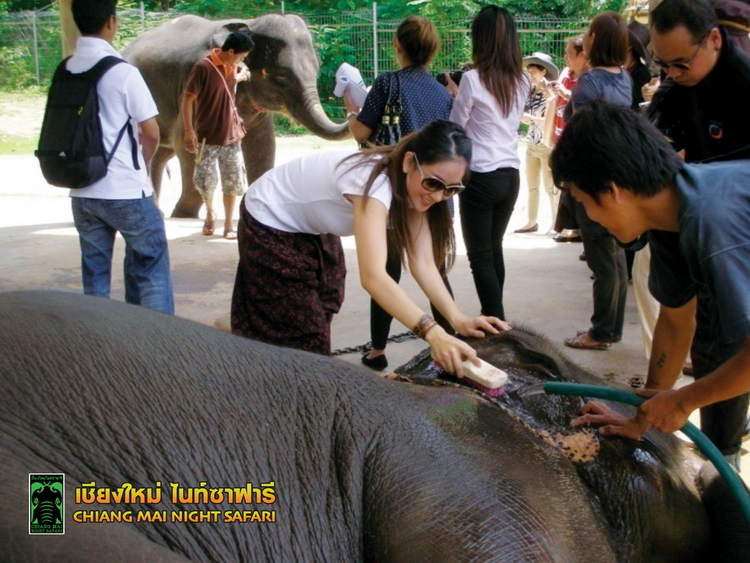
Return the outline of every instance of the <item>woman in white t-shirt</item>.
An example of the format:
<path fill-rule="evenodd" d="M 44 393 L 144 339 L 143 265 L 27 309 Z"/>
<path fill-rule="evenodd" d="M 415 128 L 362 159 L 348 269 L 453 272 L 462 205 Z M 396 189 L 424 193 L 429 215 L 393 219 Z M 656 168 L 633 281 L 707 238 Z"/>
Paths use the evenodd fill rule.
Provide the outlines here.
<path fill-rule="evenodd" d="M 483 315 L 494 316 L 504 320 L 503 291 L 505 272 L 503 253 L 503 237 L 518 196 L 520 184 L 518 145 L 518 131 L 530 85 L 528 77 L 523 72 L 520 45 L 514 20 L 507 10 L 494 6 L 487 6 L 481 10 L 472 23 L 472 56 L 474 68 L 463 75 L 451 114 L 451 120 L 465 128 L 474 145 L 470 181 L 459 199 L 463 236 Z"/>
<path fill-rule="evenodd" d="M 447 199 L 462 190 L 471 157 L 471 142 L 462 127 L 446 121 L 437 121 L 404 138 L 396 145 L 361 151 L 334 151 L 309 155 L 270 170 L 250 186 L 241 206 L 239 237 L 240 258 L 232 301 L 232 333 L 275 344 L 329 355 L 330 351 L 330 322 L 343 301 L 345 269 L 339 236 L 355 235 L 361 282 L 370 295 L 389 313 L 429 343 L 434 358 L 449 372 L 462 374 L 461 362 L 465 357 L 476 361 L 476 352 L 464 342 L 452 336 L 424 313 L 386 272 L 387 240 L 402 259 L 408 258 L 411 273 L 428 298 L 461 335 L 479 337 L 510 326 L 494 317 L 467 318 L 460 312 L 442 281 L 438 266 L 453 258 L 455 244 Z"/>

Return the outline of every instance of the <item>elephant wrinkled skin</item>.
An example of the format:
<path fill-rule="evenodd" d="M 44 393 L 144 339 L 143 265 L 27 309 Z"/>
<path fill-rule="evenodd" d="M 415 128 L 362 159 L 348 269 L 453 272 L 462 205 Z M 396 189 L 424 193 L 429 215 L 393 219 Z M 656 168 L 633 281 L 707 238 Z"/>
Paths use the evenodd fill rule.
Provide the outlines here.
<path fill-rule="evenodd" d="M 464 386 L 435 382 L 418 358 L 404 373 L 429 385 L 389 380 L 338 360 L 250 341 L 171 316 L 109 300 L 55 292 L 0 293 L 0 561 L 210 561 L 471 561 L 600 562 L 721 561 L 710 546 L 709 519 L 720 535 L 736 516 L 724 498 L 713 513 L 694 484 L 695 458 L 669 437 L 652 436 L 639 446 L 609 438 L 593 461 L 574 462 L 542 433 L 566 432 L 575 399 L 554 401 L 537 396 L 524 406 L 517 390 L 537 375 L 577 378 L 577 368 L 544 349 L 539 338 L 519 330 L 475 343 L 480 354 L 512 373 L 507 394 L 497 404 Z M 171 522 L 75 523 L 73 511 L 94 510 L 204 511 L 274 510 L 275 523 Z M 65 536 L 43 537 L 28 535 L 28 477 L 29 473 L 66 473 Z M 274 482 L 275 500 L 272 504 L 172 504 L 168 483 L 187 487 L 240 487 Z M 158 504 L 75 504 L 75 489 L 93 481 L 97 487 L 152 487 L 158 481 L 165 492 Z M 737 550 L 747 549 L 747 531 L 740 526 L 730 530 Z"/>
<path fill-rule="evenodd" d="M 239 30 L 249 32 L 256 46 L 244 61 L 252 73 L 251 81 L 237 84 L 236 105 L 247 130 L 242 146 L 249 184 L 275 165 L 275 142 L 271 111 L 279 111 L 290 115 L 315 135 L 333 140 L 349 136 L 347 124 L 336 124 L 328 118 L 320 102 L 317 87 L 319 64 L 310 33 L 302 19 L 295 15 L 268 14 L 252 20 L 228 20 L 214 21 L 191 15 L 176 18 L 138 36 L 123 52 L 124 58 L 140 70 L 157 104 L 161 141 L 152 163 L 152 175 L 157 195 L 160 189 L 162 176 L 168 160 L 176 154 L 180 162 L 182 181 L 182 194 L 172 213 L 172 217 L 197 217 L 202 203 L 200 196 L 193 186 L 194 156 L 182 147 L 184 132 L 180 111 L 180 104 L 184 86 L 192 67 L 213 48 L 220 47 L 230 32 Z"/>

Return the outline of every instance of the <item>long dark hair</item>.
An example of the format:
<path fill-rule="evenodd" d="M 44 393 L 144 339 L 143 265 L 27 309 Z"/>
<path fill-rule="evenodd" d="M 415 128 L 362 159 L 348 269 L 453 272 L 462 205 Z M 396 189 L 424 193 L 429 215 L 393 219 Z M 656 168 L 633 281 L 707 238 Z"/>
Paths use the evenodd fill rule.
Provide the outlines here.
<path fill-rule="evenodd" d="M 525 80 L 523 70 L 520 43 L 513 17 L 506 9 L 492 5 L 483 8 L 473 20 L 471 29 L 472 35 L 472 57 L 475 68 L 479 71 L 482 84 L 488 89 L 497 100 L 504 114 L 508 115 L 520 91 L 519 85 Z"/>
<path fill-rule="evenodd" d="M 406 174 L 402 171 L 406 152 L 413 152 L 422 165 L 430 164 L 463 158 L 467 164 L 467 176 L 472 154 L 471 141 L 462 127 L 449 121 L 438 120 L 430 123 L 418 131 L 405 136 L 395 146 L 380 146 L 364 149 L 350 158 L 358 159 L 355 165 L 375 163 L 372 172 L 367 181 L 364 196 L 368 197 L 371 188 L 378 176 L 385 171 L 389 179 L 393 197 L 389 211 L 388 248 L 404 263 L 406 255 L 413 251 L 410 234 L 407 225 L 408 198 L 406 180 Z M 452 267 L 455 257 L 455 241 L 452 220 L 446 199 L 431 206 L 426 213 L 431 235 L 436 266 L 440 268 L 446 261 L 448 270 Z"/>

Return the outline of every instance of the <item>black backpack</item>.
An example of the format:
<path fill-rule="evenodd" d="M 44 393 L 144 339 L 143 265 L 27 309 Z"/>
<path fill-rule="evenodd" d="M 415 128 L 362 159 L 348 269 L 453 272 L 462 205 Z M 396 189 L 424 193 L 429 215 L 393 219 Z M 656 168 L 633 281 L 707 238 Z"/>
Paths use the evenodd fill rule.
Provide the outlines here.
<path fill-rule="evenodd" d="M 75 74 L 64 68 L 68 59 L 62 61 L 54 74 L 49 92 L 38 148 L 35 154 L 39 159 L 42 172 L 48 183 L 55 186 L 69 188 L 83 188 L 91 185 L 105 176 L 110 162 L 126 130 L 131 138 L 133 163 L 136 170 L 140 169 L 137 153 L 138 148 L 129 117 L 120 132 L 109 156 L 105 150 L 99 113 L 99 105 L 96 86 L 99 80 L 111 67 L 124 61 L 118 57 L 108 56 L 102 59 L 88 71 Z"/>

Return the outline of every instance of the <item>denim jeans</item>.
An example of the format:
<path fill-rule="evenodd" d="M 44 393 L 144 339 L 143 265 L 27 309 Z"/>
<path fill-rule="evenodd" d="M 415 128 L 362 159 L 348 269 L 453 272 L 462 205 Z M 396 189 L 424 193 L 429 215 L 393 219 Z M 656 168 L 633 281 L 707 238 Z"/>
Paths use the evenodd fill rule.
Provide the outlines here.
<path fill-rule="evenodd" d="M 110 290 L 113 248 L 117 232 L 121 233 L 126 245 L 124 265 L 125 297 L 127 302 L 170 314 L 174 314 L 174 300 L 167 242 L 162 215 L 152 196 L 139 199 L 117 200 L 72 197 L 72 208 L 75 225 L 79 235 L 82 257 L 82 280 L 85 294 L 109 298 Z"/>
<path fill-rule="evenodd" d="M 503 238 L 519 193 L 520 181 L 519 170 L 514 168 L 502 168 L 491 172 L 483 173 L 472 171 L 467 187 L 459 196 L 461 221 L 463 236 L 483 315 L 490 315 L 505 320 L 505 314 L 503 304 L 503 289 L 505 277 L 505 271 L 503 251 Z"/>

